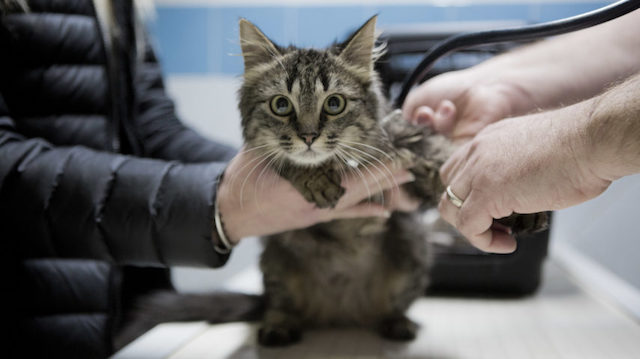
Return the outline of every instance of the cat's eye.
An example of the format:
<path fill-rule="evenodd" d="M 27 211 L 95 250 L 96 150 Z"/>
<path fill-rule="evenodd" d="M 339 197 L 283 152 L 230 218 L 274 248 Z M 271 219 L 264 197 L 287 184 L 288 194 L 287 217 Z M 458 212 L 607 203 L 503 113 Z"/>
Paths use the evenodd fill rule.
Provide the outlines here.
<path fill-rule="evenodd" d="M 270 102 L 270 107 L 273 113 L 278 116 L 286 116 L 290 114 L 293 110 L 293 106 L 290 100 L 286 97 L 282 95 L 277 95 L 272 98 Z"/>
<path fill-rule="evenodd" d="M 333 94 L 328 97 L 325 101 L 323 108 L 326 113 L 330 115 L 337 115 L 343 112 L 346 106 L 346 99 L 342 95 L 338 94 Z"/>

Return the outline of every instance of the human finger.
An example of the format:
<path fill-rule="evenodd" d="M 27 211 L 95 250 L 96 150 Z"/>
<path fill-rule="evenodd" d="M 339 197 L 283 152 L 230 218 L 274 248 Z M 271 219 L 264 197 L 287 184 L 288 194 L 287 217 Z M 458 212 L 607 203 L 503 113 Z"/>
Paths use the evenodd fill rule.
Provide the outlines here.
<path fill-rule="evenodd" d="M 503 232 L 492 230 L 493 218 L 485 207 L 485 202 L 476 201 L 472 192 L 468 197 L 458 213 L 457 228 L 474 246 L 486 252 L 499 253 L 509 253 L 515 251 L 515 240 Z"/>
<path fill-rule="evenodd" d="M 457 220 L 459 208 L 454 205 L 450 201 L 445 191 L 441 196 L 440 200 L 438 204 L 438 210 L 440 214 L 441 218 L 453 226 L 457 228 Z"/>
<path fill-rule="evenodd" d="M 515 239 L 507 231 L 500 227 L 494 226 L 494 219 L 486 208 L 487 199 L 477 199 L 475 194 L 472 190 L 464 199 L 461 206 L 458 209 L 452 202 L 450 198 L 446 198 L 448 203 L 443 204 L 447 218 L 453 218 L 451 223 L 476 247 L 485 252 L 498 253 L 510 253 L 514 251 L 516 247 Z M 451 206 L 457 208 L 452 211 Z"/>
<path fill-rule="evenodd" d="M 427 106 L 419 106 L 414 112 L 409 119 L 411 123 L 416 124 L 422 124 L 432 126 L 434 119 L 435 114 L 434 110 Z"/>
<path fill-rule="evenodd" d="M 360 171 L 358 176 L 349 176 L 342 184 L 345 189 L 345 194 L 341 199 L 338 205 L 340 207 L 345 207 L 359 202 L 375 194 L 391 188 L 395 188 L 404 183 L 416 180 L 412 173 L 405 169 L 399 169 L 392 166 L 390 167 L 385 165 L 383 168 L 378 167 L 372 168 L 366 168 Z"/>
<path fill-rule="evenodd" d="M 401 187 L 400 190 L 388 190 L 384 192 L 384 203 L 385 207 L 393 211 L 394 210 L 409 212 L 414 211 L 418 209 L 420 205 L 420 201 L 412 197 L 404 190 Z"/>
<path fill-rule="evenodd" d="M 402 106 L 403 117 L 407 120 L 411 121 L 415 117 L 416 111 L 420 106 L 426 106 L 430 105 L 423 99 L 430 97 L 424 95 L 425 89 L 424 84 L 409 92 Z"/>
<path fill-rule="evenodd" d="M 465 144 L 460 148 L 454 151 L 452 155 L 445 162 L 439 169 L 439 174 L 441 179 L 444 184 L 450 184 L 452 180 L 465 165 L 468 151 L 468 145 Z"/>
<path fill-rule="evenodd" d="M 369 217 L 379 217 L 388 218 L 391 214 L 389 210 L 380 204 L 376 203 L 367 202 L 365 203 L 359 204 L 349 207 L 341 209 L 332 210 L 328 210 L 327 213 L 328 216 L 327 220 Z"/>
<path fill-rule="evenodd" d="M 439 133 L 443 134 L 448 135 L 452 133 L 456 123 L 456 116 L 457 112 L 455 104 L 449 100 L 442 100 L 439 104 L 435 112 L 431 123 L 434 130 Z"/>
<path fill-rule="evenodd" d="M 443 194 L 438 205 L 438 209 L 440 213 L 441 218 L 453 226 L 475 247 L 481 250 L 488 248 L 491 241 L 490 233 L 483 233 L 471 235 L 462 231 L 459 227 L 459 218 L 460 208 L 453 204 L 447 194 L 448 193 L 443 193 Z"/>
<path fill-rule="evenodd" d="M 441 197 L 438 208 L 443 218 L 458 229 L 459 227 L 459 218 L 460 210 L 465 204 L 466 199 L 470 191 L 470 184 L 466 177 L 458 175 L 451 183 L 449 183 Z M 442 182 L 446 184 L 448 182 Z"/>
<path fill-rule="evenodd" d="M 490 241 L 490 235 L 487 240 L 487 235 L 482 233 L 485 230 L 475 231 L 476 227 L 469 228 L 469 218 L 464 218 L 465 222 L 463 225 L 463 220 L 461 216 L 463 207 L 469 207 L 467 198 L 469 190 L 462 190 L 461 181 L 457 181 L 455 185 L 451 185 L 447 186 L 446 190 L 442 195 L 438 207 L 441 217 L 455 227 L 475 246 L 481 249 L 486 248 Z M 475 221 L 470 223 L 477 224 Z"/>

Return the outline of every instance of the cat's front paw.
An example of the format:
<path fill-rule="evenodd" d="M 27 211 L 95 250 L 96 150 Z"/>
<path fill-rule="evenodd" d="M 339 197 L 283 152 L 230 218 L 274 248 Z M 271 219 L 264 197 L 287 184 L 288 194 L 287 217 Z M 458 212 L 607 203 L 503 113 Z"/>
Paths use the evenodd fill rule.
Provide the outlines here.
<path fill-rule="evenodd" d="M 549 225 L 549 215 L 545 212 L 538 212 L 540 213 L 524 214 L 519 214 L 515 213 L 507 217 L 497 220 L 497 222 L 510 228 L 513 234 L 517 235 L 535 233 L 547 229 Z"/>
<path fill-rule="evenodd" d="M 261 328 L 259 329 L 258 336 L 258 341 L 261 345 L 268 346 L 286 346 L 300 341 L 302 337 L 302 332 L 299 328 L 294 328 L 281 325 L 272 325 L 266 324 Z"/>
<path fill-rule="evenodd" d="M 306 199 L 314 203 L 320 208 L 334 207 L 345 192 L 345 189 L 340 184 L 341 180 L 336 171 L 330 170 L 318 170 L 313 176 L 309 176 L 305 183 L 306 194 L 304 193 Z"/>
<path fill-rule="evenodd" d="M 431 128 L 425 125 L 413 124 L 403 118 L 401 114 L 396 111 L 387 116 L 383 122 L 383 128 L 394 148 L 396 156 L 400 162 L 407 166 L 414 175 L 416 180 L 403 186 L 404 190 L 412 197 L 420 201 L 422 210 L 436 206 L 444 189 L 439 174 L 439 170 L 442 165 L 449 157 L 455 147 L 446 137 L 434 133 Z"/>
<path fill-rule="evenodd" d="M 304 197 L 308 201 L 315 204 L 320 208 L 334 208 L 346 190 L 341 185 L 341 177 L 337 170 L 328 165 L 312 168 L 301 168 L 289 169 L 284 175 L 290 182 Z"/>
<path fill-rule="evenodd" d="M 393 340 L 402 341 L 406 341 L 415 339 L 419 326 L 414 322 L 405 316 L 400 316 L 398 317 L 393 317 L 385 319 L 380 323 L 379 332 L 382 337 Z"/>

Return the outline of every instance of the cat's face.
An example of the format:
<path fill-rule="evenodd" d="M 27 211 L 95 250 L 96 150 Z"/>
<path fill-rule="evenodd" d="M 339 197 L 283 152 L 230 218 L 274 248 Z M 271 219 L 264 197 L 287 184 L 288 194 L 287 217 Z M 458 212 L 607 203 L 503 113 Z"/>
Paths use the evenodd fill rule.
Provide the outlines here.
<path fill-rule="evenodd" d="M 245 21 L 241 21 L 241 38 L 245 63 L 244 83 L 240 93 L 240 108 L 243 119 L 243 133 L 248 147 L 258 149 L 266 158 L 287 160 L 294 164 L 304 166 L 315 166 L 332 159 L 345 163 L 359 159 L 367 158 L 363 153 L 371 152 L 369 148 L 379 136 L 377 122 L 381 105 L 378 83 L 373 70 L 372 53 L 374 38 L 375 19 L 371 19 L 345 43 L 326 50 L 280 48 L 267 39 L 256 27 Z"/>

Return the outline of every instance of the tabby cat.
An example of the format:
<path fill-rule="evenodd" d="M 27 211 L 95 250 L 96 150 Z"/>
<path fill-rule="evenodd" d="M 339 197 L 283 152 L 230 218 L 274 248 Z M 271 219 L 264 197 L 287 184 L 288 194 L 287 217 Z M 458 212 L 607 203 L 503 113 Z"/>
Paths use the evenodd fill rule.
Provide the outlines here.
<path fill-rule="evenodd" d="M 374 62 L 379 53 L 375 47 L 375 16 L 344 41 L 323 50 L 280 47 L 266 37 L 256 26 L 245 20 L 240 20 L 240 36 L 245 68 L 243 84 L 239 94 L 245 147 L 270 160 L 265 162 L 286 179 L 309 201 L 320 207 L 333 207 L 344 193 L 340 180 L 347 173 L 360 174 L 370 170 L 389 171 L 388 164 L 393 161 L 411 169 L 417 180 L 402 186 L 404 190 L 422 201 L 422 208 L 434 207 L 444 189 L 438 177 L 438 170 L 454 148 L 444 137 L 432 134 L 428 127 L 408 124 L 397 111 L 391 112 L 374 68 Z M 372 218 L 339 220 L 267 237 L 261 260 L 265 292 L 263 298 L 249 303 L 255 309 L 261 303 L 262 324 L 258 334 L 259 343 L 269 346 L 285 345 L 298 341 L 307 327 L 352 326 L 374 328 L 386 339 L 409 340 L 415 337 L 418 326 L 404 315 L 410 304 L 425 292 L 428 282 L 428 266 L 427 235 L 416 214 L 395 212 L 390 218 Z M 240 311 L 219 319 L 220 304 L 192 298 L 201 315 L 178 315 L 169 319 L 208 319 L 215 322 L 237 319 L 253 319 L 255 311 Z M 544 214 L 510 217 L 514 232 L 540 229 L 547 222 Z M 183 302 L 156 297 L 156 303 L 186 308 Z M 382 195 L 372 195 L 371 201 L 383 201 Z"/>
<path fill-rule="evenodd" d="M 246 20 L 240 20 L 240 34 L 245 66 L 244 82 L 240 92 L 240 106 L 245 143 L 249 149 L 255 148 L 274 159 L 273 167 L 309 201 L 320 207 L 333 207 L 344 191 L 340 186 L 343 173 L 366 171 L 363 166 L 385 171 L 385 162 L 393 161 L 410 166 L 417 179 L 415 183 L 404 186 L 407 191 L 423 201 L 424 206 L 433 206 L 443 191 L 437 170 L 451 152 L 452 146 L 441 136 L 430 134 L 429 128 L 409 125 L 397 111 L 389 114 L 389 107 L 381 92 L 380 82 L 374 70 L 374 62 L 378 54 L 375 47 L 375 16 L 344 42 L 323 50 L 280 47 L 270 40 L 256 27 Z M 265 287 L 266 309 L 258 338 L 263 345 L 285 345 L 300 339 L 303 328 L 336 325 L 354 325 L 376 328 L 383 337 L 398 340 L 415 338 L 417 326 L 404 315 L 411 302 L 424 293 L 427 285 L 428 260 L 425 233 L 414 214 L 394 213 L 390 219 L 377 218 L 339 220 L 266 238 L 261 263 Z"/>

